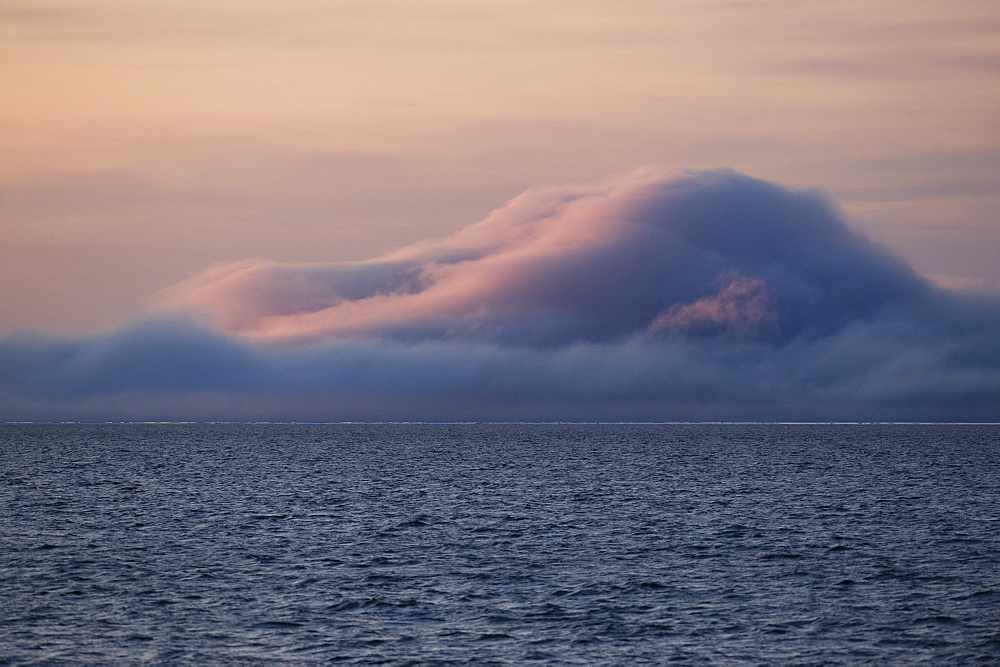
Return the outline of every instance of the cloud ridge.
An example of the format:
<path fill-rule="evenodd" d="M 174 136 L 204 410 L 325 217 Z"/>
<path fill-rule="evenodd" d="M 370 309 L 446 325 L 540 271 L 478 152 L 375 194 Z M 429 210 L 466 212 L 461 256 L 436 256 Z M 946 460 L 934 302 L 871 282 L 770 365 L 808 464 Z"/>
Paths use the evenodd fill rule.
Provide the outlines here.
<path fill-rule="evenodd" d="M 531 189 L 452 236 L 424 241 L 367 261 L 301 265 L 255 260 L 213 267 L 163 292 L 164 314 L 98 335 L 63 339 L 32 333 L 0 338 L 0 418 L 99 403 L 102 396 L 205 394 L 268 397 L 308 396 L 351 397 L 354 414 L 338 413 L 337 402 L 315 404 L 305 412 L 319 419 L 353 418 L 377 404 L 390 416 L 413 418 L 406 406 L 424 405 L 426 420 L 448 415 L 478 418 L 640 417 L 645 418 L 859 418 L 1000 419 L 1000 302 L 996 295 L 949 292 L 934 286 L 889 252 L 849 228 L 818 191 L 796 192 L 728 170 L 671 172 L 647 168 L 602 184 Z"/>

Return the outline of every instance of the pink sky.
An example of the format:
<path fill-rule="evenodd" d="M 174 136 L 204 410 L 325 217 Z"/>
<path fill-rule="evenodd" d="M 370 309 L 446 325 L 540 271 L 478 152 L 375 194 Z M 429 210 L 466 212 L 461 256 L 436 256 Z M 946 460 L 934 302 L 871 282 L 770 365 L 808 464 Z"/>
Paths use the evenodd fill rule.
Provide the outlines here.
<path fill-rule="evenodd" d="M 827 192 L 854 227 L 897 250 L 921 272 L 946 285 L 1000 288 L 1000 85 L 1000 8 L 995 1 L 891 1 L 532 1 L 388 0 L 256 2 L 13 0 L 0 7 L 0 77 L 5 91 L 0 120 L 0 331 L 26 327 L 66 330 L 108 327 L 149 307 L 151 296 L 213 265 L 256 259 L 310 263 L 366 260 L 422 239 L 451 235 L 529 187 L 551 183 L 595 182 L 649 163 L 672 168 L 729 167 L 795 188 L 815 187 Z"/>

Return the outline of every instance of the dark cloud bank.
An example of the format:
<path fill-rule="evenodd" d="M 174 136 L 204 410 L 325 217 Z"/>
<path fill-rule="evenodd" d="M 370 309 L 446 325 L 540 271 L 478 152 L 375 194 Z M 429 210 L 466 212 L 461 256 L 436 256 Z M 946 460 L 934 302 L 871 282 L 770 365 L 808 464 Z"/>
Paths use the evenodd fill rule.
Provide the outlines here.
<path fill-rule="evenodd" d="M 541 420 L 1000 420 L 1000 299 L 997 295 L 949 292 L 933 286 L 888 252 L 848 228 L 816 192 L 794 192 L 726 170 L 674 174 L 645 170 L 600 186 L 531 190 L 451 237 L 420 243 L 368 262 L 288 266 L 260 260 L 214 268 L 165 292 L 165 313 L 98 335 L 61 338 L 26 332 L 0 339 L 0 419 Z"/>

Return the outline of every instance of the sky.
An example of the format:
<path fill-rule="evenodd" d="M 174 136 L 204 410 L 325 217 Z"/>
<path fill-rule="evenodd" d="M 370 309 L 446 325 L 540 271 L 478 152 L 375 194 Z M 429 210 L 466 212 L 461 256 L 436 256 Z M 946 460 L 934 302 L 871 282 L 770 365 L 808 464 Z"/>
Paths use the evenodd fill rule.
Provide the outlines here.
<path fill-rule="evenodd" d="M 0 75 L 5 93 L 0 128 L 0 419 L 965 419 L 1000 420 L 1000 308 L 1000 7 L 990 0 L 887 2 L 788 0 L 607 1 L 291 0 L 284 2 L 9 0 L 0 7 Z"/>

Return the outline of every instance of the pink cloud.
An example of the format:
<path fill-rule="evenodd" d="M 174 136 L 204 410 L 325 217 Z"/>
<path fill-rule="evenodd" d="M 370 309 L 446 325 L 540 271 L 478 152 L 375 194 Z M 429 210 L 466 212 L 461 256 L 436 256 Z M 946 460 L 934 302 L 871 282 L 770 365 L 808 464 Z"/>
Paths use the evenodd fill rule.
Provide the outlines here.
<path fill-rule="evenodd" d="M 715 332 L 722 331 L 740 335 L 748 335 L 776 325 L 778 314 L 773 298 L 769 293 L 763 280 L 731 272 L 719 277 L 725 281 L 716 294 L 688 304 L 676 304 L 660 313 L 650 325 L 650 332 L 695 331 Z"/>
<path fill-rule="evenodd" d="M 818 193 L 792 191 L 727 170 L 672 173 L 647 169 L 602 185 L 531 189 L 479 221 L 445 238 L 428 240 L 367 261 L 304 265 L 255 260 L 213 267 L 162 293 L 165 302 L 197 319 L 166 313 L 99 335 L 59 338 L 32 333 L 0 338 L 0 418 L 23 419 L 32 415 L 151 415 L 180 396 L 206 419 L 237 415 L 229 404 L 201 405 L 202 396 L 240 397 L 239 405 L 282 405 L 265 418 L 473 418 L 478 419 L 651 418 L 790 418 L 995 419 L 1000 391 L 1000 303 L 994 294 L 946 291 L 920 276 L 886 250 L 849 229 Z"/>
<path fill-rule="evenodd" d="M 589 258 L 616 250 L 626 239 L 647 233 L 648 222 L 629 213 L 639 203 L 654 196 L 653 190 L 669 178 L 665 173 L 647 169 L 596 188 L 570 187 L 531 190 L 514 199 L 484 219 L 448 237 L 417 243 L 369 261 L 320 265 L 279 264 L 264 259 L 214 267 L 162 293 L 169 306 L 194 309 L 204 315 L 220 331 L 260 341 L 290 342 L 378 334 L 394 328 L 426 324 L 447 334 L 482 329 L 489 318 L 530 316 L 532 312 L 571 310 L 573 295 L 564 288 L 565 274 L 585 274 Z"/>
<path fill-rule="evenodd" d="M 599 185 L 538 188 L 523 193 L 481 220 L 447 237 L 423 241 L 367 261 L 300 265 L 254 260 L 212 268 L 163 293 L 166 304 L 200 313 L 216 330 L 252 341 L 283 344 L 350 338 L 386 338 L 410 341 L 468 339 L 535 345 L 611 340 L 644 333 L 795 333 L 798 327 L 835 326 L 924 290 L 924 282 L 890 254 L 849 230 L 819 196 L 811 192 L 796 193 L 725 170 L 679 173 L 648 168 Z"/>

